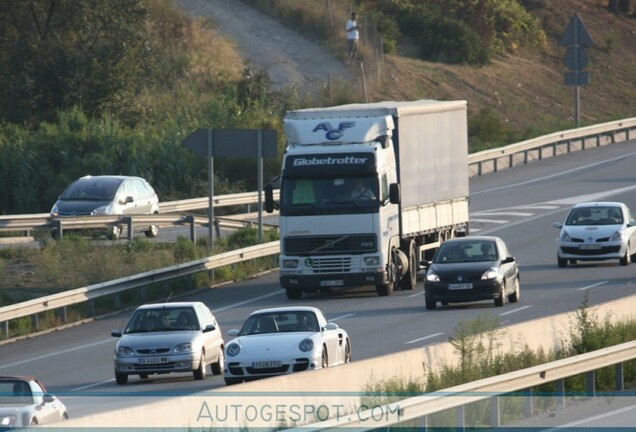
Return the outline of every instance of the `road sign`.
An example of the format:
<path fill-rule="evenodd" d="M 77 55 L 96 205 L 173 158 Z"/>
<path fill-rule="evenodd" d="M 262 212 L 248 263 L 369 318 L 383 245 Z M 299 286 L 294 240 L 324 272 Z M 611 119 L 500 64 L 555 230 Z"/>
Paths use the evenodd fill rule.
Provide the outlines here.
<path fill-rule="evenodd" d="M 590 76 L 589 72 L 568 72 L 564 74 L 564 84 L 569 85 L 582 86 L 590 84 Z"/>
<path fill-rule="evenodd" d="M 262 157 L 267 158 L 277 157 L 277 134 L 275 130 L 267 129 L 212 129 L 200 128 L 188 136 L 183 142 L 186 147 L 200 156 L 204 157 L 208 157 L 208 140 L 211 139 L 212 147 L 212 157 L 258 157 L 258 133 L 261 132 L 262 136 Z"/>
<path fill-rule="evenodd" d="M 595 45 L 588 31 L 579 16 L 575 15 L 571 20 L 560 42 L 560 46 L 571 46 L 594 47 Z"/>
<path fill-rule="evenodd" d="M 580 71 L 584 69 L 588 66 L 589 62 L 589 56 L 587 50 L 583 48 L 577 46 L 573 46 L 568 48 L 565 55 L 564 63 L 567 68 L 572 71 Z"/>

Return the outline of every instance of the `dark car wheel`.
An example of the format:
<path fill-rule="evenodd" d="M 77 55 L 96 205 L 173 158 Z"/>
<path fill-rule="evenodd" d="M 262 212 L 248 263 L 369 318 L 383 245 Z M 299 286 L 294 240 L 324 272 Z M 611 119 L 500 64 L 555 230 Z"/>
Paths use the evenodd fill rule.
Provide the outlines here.
<path fill-rule="evenodd" d="M 505 302 L 505 292 L 503 286 L 505 286 L 505 281 L 500 289 L 500 291 L 498 297 L 494 299 L 494 303 L 496 307 L 500 307 L 504 306 Z"/>
<path fill-rule="evenodd" d="M 426 298 L 425 301 L 426 309 L 429 310 L 435 310 L 437 302 L 434 300 L 433 300 Z"/>

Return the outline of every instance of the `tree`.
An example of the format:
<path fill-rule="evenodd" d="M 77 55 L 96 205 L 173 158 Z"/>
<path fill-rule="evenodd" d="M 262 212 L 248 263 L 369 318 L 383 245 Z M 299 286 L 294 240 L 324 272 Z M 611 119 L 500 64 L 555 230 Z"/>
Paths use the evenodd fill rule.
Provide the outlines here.
<path fill-rule="evenodd" d="M 143 80 L 149 43 L 145 23 L 148 11 L 145 0 L 5 0 L 0 3 L 0 83 L 0 120 L 33 124 L 40 121 L 54 119 L 57 111 L 79 106 L 90 115 L 106 110 L 116 113 L 120 112 L 132 104 L 134 92 Z"/>

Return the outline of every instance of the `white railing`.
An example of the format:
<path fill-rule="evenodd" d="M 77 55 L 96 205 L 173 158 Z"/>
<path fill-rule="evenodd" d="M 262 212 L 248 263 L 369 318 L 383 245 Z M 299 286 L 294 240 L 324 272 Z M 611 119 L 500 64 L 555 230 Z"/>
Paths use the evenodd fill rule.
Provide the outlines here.
<path fill-rule="evenodd" d="M 557 382 L 557 403 L 562 408 L 565 403 L 564 380 L 569 377 L 587 373 L 587 389 L 586 396 L 595 396 L 594 370 L 616 364 L 616 390 L 624 390 L 623 373 L 623 363 L 636 358 L 636 340 L 626 343 L 520 370 L 456 386 L 436 392 L 426 393 L 389 404 L 383 407 L 375 407 L 367 412 L 360 412 L 352 416 L 341 415 L 337 418 L 293 429 L 295 431 L 310 432 L 351 429 L 359 432 L 400 425 L 405 422 L 407 426 L 416 421 L 418 430 L 427 428 L 429 415 L 456 408 L 455 424 L 442 426 L 464 430 L 475 425 L 467 425 L 464 410 L 466 405 L 486 400 L 491 400 L 491 427 L 501 427 L 499 398 L 511 393 L 529 389 L 548 383 Z M 390 413 L 386 418 L 378 419 L 377 412 Z M 526 399 L 526 403 L 531 403 L 531 392 Z"/>

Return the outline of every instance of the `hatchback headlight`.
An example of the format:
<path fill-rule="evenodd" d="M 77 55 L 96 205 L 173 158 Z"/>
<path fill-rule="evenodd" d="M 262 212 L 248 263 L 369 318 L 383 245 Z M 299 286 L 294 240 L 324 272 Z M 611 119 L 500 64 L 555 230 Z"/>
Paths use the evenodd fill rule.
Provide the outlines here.
<path fill-rule="evenodd" d="M 623 231 L 621 230 L 617 230 L 617 231 L 613 233 L 609 240 L 612 241 L 621 241 L 623 237 Z"/>
<path fill-rule="evenodd" d="M 437 273 L 431 270 L 429 270 L 426 274 L 426 281 L 433 282 L 440 282 L 440 279 Z"/>
<path fill-rule="evenodd" d="M 492 267 L 482 274 L 481 279 L 481 280 L 485 280 L 496 279 L 498 276 L 498 271 L 496 267 Z"/>
<path fill-rule="evenodd" d="M 7 426 L 11 427 L 16 425 L 17 421 L 17 416 L 13 415 L 8 415 L 6 416 L 0 416 L 0 426 Z"/>
<path fill-rule="evenodd" d="M 134 350 L 130 347 L 126 346 L 120 346 L 118 347 L 117 348 L 117 355 L 126 356 L 130 356 L 134 354 Z"/>
<path fill-rule="evenodd" d="M 240 345 L 236 344 L 237 343 L 233 343 L 229 345 L 228 345 L 226 349 L 226 353 L 229 357 L 233 357 L 239 354 L 240 350 Z"/>
<path fill-rule="evenodd" d="M 566 230 L 562 230 L 560 234 L 559 240 L 563 242 L 570 242 L 572 241 L 571 237 L 567 231 Z"/>
<path fill-rule="evenodd" d="M 109 214 L 110 209 L 110 205 L 103 205 L 105 206 L 101 206 L 95 209 L 91 212 L 91 215 L 105 215 Z"/>
<path fill-rule="evenodd" d="M 173 349 L 173 353 L 181 353 L 192 352 L 192 343 L 183 343 L 178 345 Z"/>
<path fill-rule="evenodd" d="M 307 338 L 305 339 L 304 339 L 300 342 L 298 347 L 301 352 L 308 352 L 312 350 L 314 346 L 313 342 L 311 339 Z"/>

